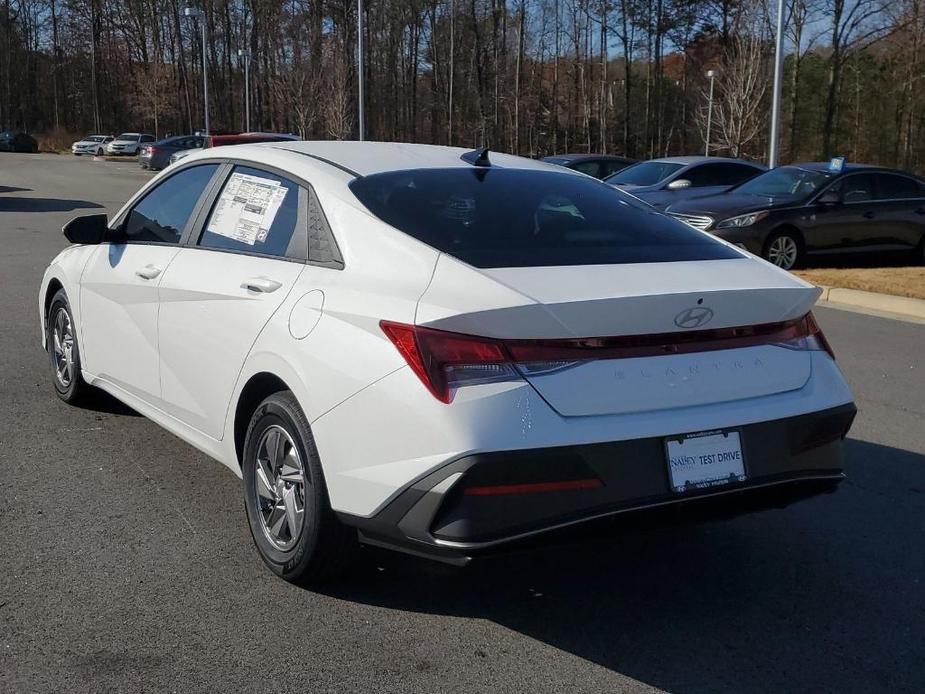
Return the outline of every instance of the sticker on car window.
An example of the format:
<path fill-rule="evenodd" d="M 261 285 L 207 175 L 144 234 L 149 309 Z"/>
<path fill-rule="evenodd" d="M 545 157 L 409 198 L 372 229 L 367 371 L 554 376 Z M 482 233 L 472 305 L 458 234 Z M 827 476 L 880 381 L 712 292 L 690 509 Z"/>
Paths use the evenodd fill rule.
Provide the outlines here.
<path fill-rule="evenodd" d="M 267 178 L 240 173 L 233 173 L 220 195 L 210 219 L 207 232 L 227 237 L 252 246 L 265 241 L 268 233 L 288 191 L 279 181 Z"/>

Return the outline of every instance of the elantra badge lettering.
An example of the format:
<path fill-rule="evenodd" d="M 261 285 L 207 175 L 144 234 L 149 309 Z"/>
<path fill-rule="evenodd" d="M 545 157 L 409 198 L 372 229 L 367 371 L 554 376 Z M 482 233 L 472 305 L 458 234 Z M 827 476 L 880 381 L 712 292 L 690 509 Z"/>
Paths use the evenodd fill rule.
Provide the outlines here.
<path fill-rule="evenodd" d="M 682 310 L 674 319 L 674 322 L 678 327 L 687 329 L 698 328 L 708 323 L 712 318 L 714 314 L 712 310 L 706 307 L 698 307 L 700 306 Z"/>

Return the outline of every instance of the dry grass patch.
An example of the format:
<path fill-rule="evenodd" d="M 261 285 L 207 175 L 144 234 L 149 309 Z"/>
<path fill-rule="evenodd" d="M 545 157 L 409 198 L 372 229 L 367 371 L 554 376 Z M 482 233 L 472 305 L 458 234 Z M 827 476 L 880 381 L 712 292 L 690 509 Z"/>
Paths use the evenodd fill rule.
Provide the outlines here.
<path fill-rule="evenodd" d="M 859 290 L 921 299 L 925 299 L 925 267 L 888 267 L 876 268 L 813 269 L 794 272 L 805 280 L 818 285 Z"/>

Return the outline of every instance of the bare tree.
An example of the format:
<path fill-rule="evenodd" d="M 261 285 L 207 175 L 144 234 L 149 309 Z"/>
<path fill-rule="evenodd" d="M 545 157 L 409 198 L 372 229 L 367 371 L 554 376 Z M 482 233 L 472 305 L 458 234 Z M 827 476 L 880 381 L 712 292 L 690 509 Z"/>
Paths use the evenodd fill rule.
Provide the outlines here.
<path fill-rule="evenodd" d="M 746 145 L 752 142 L 766 127 L 767 105 L 763 102 L 768 83 L 768 44 L 765 32 L 766 26 L 760 4 L 755 0 L 751 0 L 751 6 L 743 10 L 736 20 L 729 45 L 724 52 L 713 117 L 713 121 L 718 137 L 714 136 L 713 141 L 719 149 L 725 149 L 731 156 L 740 157 Z M 699 119 L 706 122 L 705 111 Z"/>

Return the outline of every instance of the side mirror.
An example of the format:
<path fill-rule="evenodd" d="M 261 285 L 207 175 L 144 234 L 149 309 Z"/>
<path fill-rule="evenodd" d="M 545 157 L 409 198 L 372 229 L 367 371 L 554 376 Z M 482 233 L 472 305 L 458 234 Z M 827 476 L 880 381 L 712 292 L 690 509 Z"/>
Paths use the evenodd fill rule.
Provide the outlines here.
<path fill-rule="evenodd" d="M 77 217 L 65 224 L 62 230 L 64 235 L 71 243 L 88 245 L 102 243 L 108 228 L 108 218 L 106 214 L 91 214 Z"/>
<path fill-rule="evenodd" d="M 838 192 L 830 190 L 823 193 L 817 200 L 818 204 L 827 206 L 836 205 L 841 202 L 841 198 Z"/>
<path fill-rule="evenodd" d="M 687 179 L 675 179 L 668 184 L 667 187 L 668 190 L 680 190 L 688 188 L 691 186 L 691 181 Z"/>

